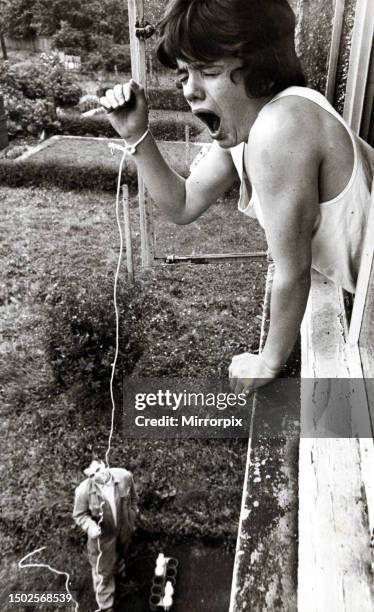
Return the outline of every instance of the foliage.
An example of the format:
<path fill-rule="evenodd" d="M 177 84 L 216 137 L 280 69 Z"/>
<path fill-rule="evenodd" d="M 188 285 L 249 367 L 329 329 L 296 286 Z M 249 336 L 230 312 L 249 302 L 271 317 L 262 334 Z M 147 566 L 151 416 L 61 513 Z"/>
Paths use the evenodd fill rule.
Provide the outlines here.
<path fill-rule="evenodd" d="M 54 132 L 61 128 L 56 116 L 56 105 L 64 106 L 77 104 L 82 93 L 75 76 L 71 75 L 60 63 L 57 54 L 42 54 L 39 63 L 32 65 L 25 71 L 21 73 L 4 62 L 0 65 L 0 75 L 1 91 L 4 97 L 5 107 L 8 118 L 7 123 L 8 131 L 11 136 L 23 133 L 39 134 L 43 130 Z"/>
<path fill-rule="evenodd" d="M 85 287 L 81 279 L 73 280 L 68 276 L 60 279 L 46 299 L 47 309 L 46 335 L 49 343 L 47 349 L 51 364 L 55 374 L 56 383 L 66 388 L 76 383 L 81 383 L 95 392 L 103 391 L 107 392 L 109 374 L 115 346 L 115 334 L 112 279 L 100 277 L 91 280 L 89 287 Z M 136 286 L 129 286 L 122 283 L 118 300 L 121 324 L 121 348 L 119 355 L 119 370 L 124 375 L 130 375 L 142 351 L 141 328 L 139 323 L 142 319 L 141 315 L 149 298 Z"/>
<path fill-rule="evenodd" d="M 66 0 L 12 0 L 7 11 L 7 31 L 12 37 L 25 38 L 37 35 L 51 36 L 56 35 L 65 22 L 69 27 L 70 36 L 74 35 L 71 30 L 75 30 L 78 37 L 84 32 L 83 45 L 82 49 L 86 49 L 86 43 L 92 35 L 103 36 L 109 36 L 114 43 L 119 44 L 128 42 L 127 12 L 123 0 L 70 0 L 66 3 Z M 66 36 L 66 32 L 61 35 Z"/>
<path fill-rule="evenodd" d="M 37 0 L 13 0 L 10 2 L 1 6 L 4 17 L 6 32 L 15 38 L 26 38 L 36 36 L 37 30 L 35 26 L 34 17 Z"/>
<path fill-rule="evenodd" d="M 84 59 L 83 64 L 83 69 L 89 72 L 94 71 L 95 72 L 104 69 L 104 61 L 102 55 L 97 51 L 93 51 L 88 53 Z"/>
<path fill-rule="evenodd" d="M 79 136 L 107 137 L 109 138 L 118 137 L 105 115 L 100 115 L 92 117 L 82 117 L 81 115 L 69 113 L 71 114 L 59 117 L 61 127 L 59 132 L 66 135 Z M 184 140 L 185 129 L 185 125 L 176 119 L 168 117 L 164 119 L 162 118 L 153 119 L 151 116 L 150 124 L 153 135 L 160 140 Z M 197 134 L 198 130 L 194 125 L 190 124 L 190 134 L 192 138 Z"/>
<path fill-rule="evenodd" d="M 97 108 L 101 106 L 100 105 L 99 98 L 95 95 L 90 94 L 86 94 L 80 98 L 78 106 L 79 106 L 79 110 L 83 113 Z"/>
<path fill-rule="evenodd" d="M 87 35 L 82 31 L 72 26 L 66 21 L 62 21 L 60 25 L 60 29 L 57 30 L 52 39 L 53 47 L 71 54 L 80 54 L 81 50 L 86 48 L 87 44 Z"/>
<path fill-rule="evenodd" d="M 30 99 L 43 98 L 48 98 L 53 100 L 58 106 L 77 105 L 82 94 L 82 90 L 78 84 L 76 76 L 67 71 L 61 64 L 57 53 L 47 54 L 43 53 L 40 57 L 40 62 L 31 67 L 26 73 L 19 77 L 20 86 L 25 96 Z"/>
<path fill-rule="evenodd" d="M 57 128 L 58 123 L 54 118 L 54 112 L 53 105 L 49 102 L 38 99 L 34 101 L 24 98 L 20 100 L 15 97 L 7 96 L 5 100 L 5 108 L 8 115 L 7 125 L 9 135 L 14 136 L 21 133 L 29 133 L 34 135 L 38 135 L 45 129 L 49 129 Z"/>
<path fill-rule="evenodd" d="M 105 69 L 111 72 L 116 69 L 121 72 L 128 72 L 131 68 L 131 60 L 129 47 L 125 45 L 111 44 L 113 45 L 103 46 L 101 48 L 101 52 L 103 59 Z"/>
<path fill-rule="evenodd" d="M 188 104 L 180 91 L 176 89 L 152 88 L 148 88 L 147 95 L 148 95 L 149 103 L 151 109 L 169 110 L 182 111 L 190 111 Z"/>
<path fill-rule="evenodd" d="M 0 67 L 0 80 L 2 93 L 4 97 L 4 104 L 7 117 L 7 126 L 9 135 L 14 136 L 21 133 L 39 134 L 44 129 L 58 129 L 59 125 L 56 117 L 53 102 L 37 98 L 32 100 L 25 97 L 22 90 L 20 81 L 16 73 L 4 62 Z"/>
<path fill-rule="evenodd" d="M 118 170 L 115 168 L 101 167 L 99 159 L 97 165 L 86 165 L 76 166 L 76 164 L 70 163 L 63 164 L 59 161 L 49 160 L 47 161 L 30 158 L 25 160 L 0 160 L 0 183 L 2 186 L 17 187 L 30 187 L 43 186 L 50 187 L 54 184 L 63 190 L 80 190 L 89 189 L 113 192 L 116 181 Z M 131 185 L 135 185 L 136 181 L 135 173 L 128 172 L 127 177 L 127 182 Z"/>

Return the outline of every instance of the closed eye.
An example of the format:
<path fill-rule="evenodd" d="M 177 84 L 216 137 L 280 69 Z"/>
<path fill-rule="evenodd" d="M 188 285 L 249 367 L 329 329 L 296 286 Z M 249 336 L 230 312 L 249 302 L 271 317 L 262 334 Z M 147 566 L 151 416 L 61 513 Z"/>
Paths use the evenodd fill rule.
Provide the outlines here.
<path fill-rule="evenodd" d="M 212 77 L 220 75 L 222 73 L 219 71 L 212 71 L 205 70 L 201 72 L 202 75 L 206 77 Z"/>

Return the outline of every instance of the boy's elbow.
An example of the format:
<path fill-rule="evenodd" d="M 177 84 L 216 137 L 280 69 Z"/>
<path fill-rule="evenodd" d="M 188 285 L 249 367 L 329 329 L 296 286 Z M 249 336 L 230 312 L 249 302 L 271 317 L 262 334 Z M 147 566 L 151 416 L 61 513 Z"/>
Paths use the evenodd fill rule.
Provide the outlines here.
<path fill-rule="evenodd" d="M 283 268 L 282 266 L 276 267 L 276 273 L 279 283 L 283 285 L 302 285 L 309 286 L 311 281 L 311 262 L 307 261 L 304 262 L 300 261 L 296 265 L 289 268 Z"/>
<path fill-rule="evenodd" d="M 196 218 L 192 218 L 187 215 L 183 215 L 181 216 L 175 217 L 175 218 L 171 220 L 177 225 L 180 226 L 188 225 L 194 221 L 195 219 Z"/>
<path fill-rule="evenodd" d="M 175 224 L 180 226 L 187 225 L 191 223 L 196 219 L 198 215 L 192 213 L 188 209 L 186 205 L 185 205 L 177 210 L 173 209 L 169 210 L 168 216 L 169 220 Z"/>

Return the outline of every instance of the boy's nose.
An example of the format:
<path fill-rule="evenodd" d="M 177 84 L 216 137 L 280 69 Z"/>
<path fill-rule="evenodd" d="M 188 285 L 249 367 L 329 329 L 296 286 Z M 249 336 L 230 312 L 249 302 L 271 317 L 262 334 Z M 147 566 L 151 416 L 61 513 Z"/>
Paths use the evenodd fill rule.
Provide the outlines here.
<path fill-rule="evenodd" d="M 184 93 L 183 91 L 185 97 L 188 102 L 194 102 L 195 100 L 199 100 L 203 99 L 205 95 L 203 87 L 201 80 L 198 75 L 194 75 L 190 74 L 187 81 L 184 86 Z"/>

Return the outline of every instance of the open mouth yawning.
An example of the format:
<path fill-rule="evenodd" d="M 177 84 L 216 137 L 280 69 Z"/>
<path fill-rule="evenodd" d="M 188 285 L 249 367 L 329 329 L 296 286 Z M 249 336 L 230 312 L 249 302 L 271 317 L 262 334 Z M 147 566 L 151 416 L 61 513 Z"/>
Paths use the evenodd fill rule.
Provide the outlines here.
<path fill-rule="evenodd" d="M 199 112 L 196 112 L 195 115 L 207 126 L 209 130 L 212 134 L 216 134 L 219 130 L 221 122 L 221 119 L 214 112 L 208 111 L 203 111 Z"/>

